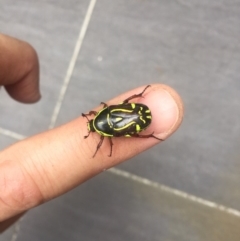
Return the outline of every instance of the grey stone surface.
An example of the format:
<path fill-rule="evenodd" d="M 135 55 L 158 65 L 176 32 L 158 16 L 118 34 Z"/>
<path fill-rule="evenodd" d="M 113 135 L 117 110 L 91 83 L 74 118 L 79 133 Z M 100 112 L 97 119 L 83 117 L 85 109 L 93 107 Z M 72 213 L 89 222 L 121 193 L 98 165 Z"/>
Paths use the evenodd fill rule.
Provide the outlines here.
<path fill-rule="evenodd" d="M 58 124 L 63 123 L 98 105 L 100 101 L 105 101 L 122 92 L 133 87 L 154 82 L 161 82 L 174 87 L 181 95 L 185 104 L 185 116 L 183 124 L 174 136 L 160 145 L 122 165 L 121 168 L 136 174 L 178 189 L 239 209 L 240 205 L 240 199 L 239 184 L 240 180 L 239 167 L 239 147 L 240 117 L 239 113 L 240 105 L 240 88 L 239 84 L 240 50 L 239 40 L 240 36 L 240 1 L 190 1 L 106 1 L 97 2 L 90 26 L 60 113 Z"/>
<path fill-rule="evenodd" d="M 238 218 L 178 197 L 174 195 L 137 183 L 107 172 L 102 174 L 69 193 L 59 198 L 37 208 L 29 212 L 23 219 L 17 239 L 19 241 L 33 240 L 37 241 L 68 240 L 79 240 L 90 241 L 94 240 L 115 241 L 125 240 L 140 241 L 157 241 L 161 240 L 182 241 L 188 240 L 195 241 L 210 240 L 212 241 L 239 240 L 240 234 L 239 226 L 240 222 Z"/>
<path fill-rule="evenodd" d="M 0 150 L 2 150 L 7 147 L 15 143 L 17 140 L 14 139 L 10 137 L 0 134 Z"/>
<path fill-rule="evenodd" d="M 0 234 L 0 241 L 12 241 L 12 238 L 16 232 L 15 225 L 14 225 L 8 229 L 4 232 Z"/>

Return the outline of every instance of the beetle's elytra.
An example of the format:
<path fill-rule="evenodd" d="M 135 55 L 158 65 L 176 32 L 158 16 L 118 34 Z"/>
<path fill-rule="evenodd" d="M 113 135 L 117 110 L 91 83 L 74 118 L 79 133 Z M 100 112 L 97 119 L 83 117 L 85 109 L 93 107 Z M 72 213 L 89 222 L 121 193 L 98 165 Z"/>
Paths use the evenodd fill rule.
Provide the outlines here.
<path fill-rule="evenodd" d="M 91 111 L 87 114 L 82 114 L 82 116 L 87 118 L 88 122 L 88 135 L 83 137 L 86 138 L 89 136 L 91 132 L 97 132 L 101 136 L 95 152 L 93 156 L 94 157 L 101 146 L 105 137 L 109 138 L 110 148 L 110 157 L 112 154 L 112 145 L 113 147 L 112 137 L 119 137 L 123 136 L 127 137 L 148 138 L 152 137 L 162 141 L 162 139 L 158 138 L 152 134 L 144 135 L 139 135 L 139 133 L 147 128 L 151 123 L 152 117 L 150 109 L 146 105 L 139 103 L 129 103 L 129 101 L 135 98 L 142 97 L 146 89 L 150 87 L 148 84 L 141 93 L 133 95 L 123 101 L 121 104 L 108 106 L 106 103 L 100 102 L 103 104 L 103 108 L 99 112 Z M 96 116 L 93 119 L 89 120 L 87 116 L 92 115 Z"/>

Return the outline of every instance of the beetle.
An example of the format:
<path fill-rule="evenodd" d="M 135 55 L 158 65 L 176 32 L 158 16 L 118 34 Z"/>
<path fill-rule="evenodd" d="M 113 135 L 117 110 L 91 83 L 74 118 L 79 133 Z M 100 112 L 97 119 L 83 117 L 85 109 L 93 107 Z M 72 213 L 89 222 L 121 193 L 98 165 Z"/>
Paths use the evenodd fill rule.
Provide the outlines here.
<path fill-rule="evenodd" d="M 152 134 L 144 135 L 140 135 L 139 133 L 147 128 L 151 123 L 152 117 L 150 109 L 145 105 L 141 103 L 129 103 L 129 101 L 135 98 L 143 97 L 144 92 L 151 86 L 147 85 L 141 93 L 133 95 L 124 100 L 121 104 L 113 105 L 108 106 L 106 103 L 102 102 L 103 108 L 99 112 L 95 111 L 91 111 L 87 114 L 82 113 L 83 117 L 87 118 L 88 122 L 87 124 L 88 130 L 88 134 L 84 138 L 88 138 L 91 132 L 96 132 L 100 135 L 100 139 L 93 157 L 94 158 L 101 146 L 105 137 L 107 137 L 109 141 L 110 145 L 110 153 L 109 158 L 112 154 L 112 145 L 113 147 L 112 137 L 127 137 L 148 138 L 152 137 L 153 138 L 163 141 L 162 139 L 158 138 Z M 92 115 L 96 116 L 93 119 L 89 120 L 88 116 Z"/>

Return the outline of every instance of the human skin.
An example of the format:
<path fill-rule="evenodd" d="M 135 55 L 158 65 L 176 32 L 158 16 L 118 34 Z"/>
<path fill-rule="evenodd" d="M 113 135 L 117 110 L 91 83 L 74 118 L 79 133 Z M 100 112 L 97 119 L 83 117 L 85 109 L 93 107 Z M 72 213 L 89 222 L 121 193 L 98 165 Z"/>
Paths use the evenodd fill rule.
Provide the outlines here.
<path fill-rule="evenodd" d="M 99 141 L 99 135 L 96 133 L 91 133 L 87 139 L 82 138 L 87 134 L 87 119 L 81 116 L 80 117 L 66 124 L 20 141 L 0 152 L 0 232 L 4 230 L 21 216 L 27 210 L 59 196 L 63 194 L 105 170 L 110 168 L 144 151 L 161 142 L 153 138 L 124 138 L 126 137 L 112 138 L 114 143 L 112 157 L 108 157 L 109 151 L 109 141 L 104 141 L 96 156 L 92 158 L 96 146 Z M 12 98 L 24 103 L 34 103 L 40 99 L 39 82 L 39 69 L 38 58 L 35 50 L 27 43 L 4 35 L 0 35 L 0 86 L 3 86 Z M 144 94 L 144 98 L 137 98 L 132 101 L 146 104 L 151 110 L 153 118 L 151 126 L 141 134 L 151 134 L 154 130 L 154 135 L 165 140 L 178 129 L 183 117 L 183 105 L 180 97 L 173 89 L 168 86 L 160 84 L 151 84 Z M 119 103 L 131 95 L 141 92 L 145 86 L 141 86 L 120 95 L 105 103 L 110 104 L 114 104 Z M 103 107 L 99 106 L 94 110 L 99 110 Z"/>

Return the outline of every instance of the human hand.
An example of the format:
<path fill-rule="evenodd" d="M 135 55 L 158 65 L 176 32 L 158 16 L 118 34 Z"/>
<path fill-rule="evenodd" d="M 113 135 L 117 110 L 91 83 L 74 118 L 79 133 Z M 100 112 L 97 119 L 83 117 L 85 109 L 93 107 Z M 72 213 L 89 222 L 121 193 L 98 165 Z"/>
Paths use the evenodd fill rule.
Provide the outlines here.
<path fill-rule="evenodd" d="M 56 197 L 70 190 L 99 173 L 116 165 L 159 143 L 159 141 L 153 138 L 126 138 L 122 137 L 113 139 L 114 144 L 112 157 L 108 157 L 109 151 L 109 143 L 105 141 L 95 157 L 92 157 L 99 139 L 99 135 L 95 133 L 91 133 L 90 137 L 86 139 L 82 138 L 87 134 L 86 118 L 80 117 L 67 124 L 26 139 L 15 144 L 0 152 L 0 231 L 2 226 L 2 230 L 19 217 L 19 215 L 27 210 Z M 3 53 L 0 57 L 0 85 L 4 85 L 6 89 L 11 96 L 19 101 L 28 103 L 37 101 L 40 97 L 38 86 L 38 62 L 36 52 L 27 44 L 5 36 L 0 35 L 0 52 Z M 153 119 L 152 123 L 145 133 L 152 133 L 154 130 L 154 135 L 164 140 L 174 132 L 180 125 L 183 115 L 183 109 L 181 100 L 177 93 L 168 86 L 157 84 L 153 84 L 146 92 L 143 98 L 138 98 L 133 101 L 144 103 L 151 108 Z M 109 104 L 114 104 L 122 102 L 126 98 L 143 90 L 143 86 L 121 95 L 106 103 Z M 98 111 L 101 107 L 96 108 Z"/>

